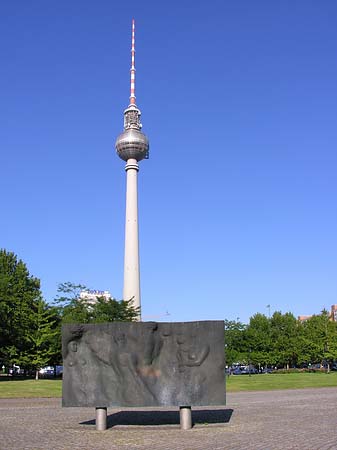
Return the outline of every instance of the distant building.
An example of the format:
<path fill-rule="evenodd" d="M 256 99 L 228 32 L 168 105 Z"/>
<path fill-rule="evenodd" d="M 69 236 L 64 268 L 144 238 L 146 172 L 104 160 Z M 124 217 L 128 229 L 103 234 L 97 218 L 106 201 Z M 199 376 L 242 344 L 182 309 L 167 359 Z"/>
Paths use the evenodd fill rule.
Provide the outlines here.
<path fill-rule="evenodd" d="M 311 318 L 313 316 L 311 315 L 300 315 L 299 317 L 298 315 L 298 320 L 301 322 L 303 322 Z"/>
<path fill-rule="evenodd" d="M 331 308 L 331 320 L 335 321 L 336 323 L 337 321 L 337 305 L 332 305 Z"/>
<path fill-rule="evenodd" d="M 97 303 L 97 298 L 100 297 L 104 297 L 107 302 L 111 296 L 110 292 L 106 290 L 105 291 L 97 290 L 84 290 L 80 292 L 80 294 L 79 299 L 85 301 L 89 304 L 93 304 Z"/>
<path fill-rule="evenodd" d="M 331 306 L 330 316 L 330 320 L 333 321 L 337 322 L 337 304 L 335 304 Z M 313 316 L 311 315 L 301 315 L 297 317 L 300 322 L 303 322 L 311 318 Z"/>

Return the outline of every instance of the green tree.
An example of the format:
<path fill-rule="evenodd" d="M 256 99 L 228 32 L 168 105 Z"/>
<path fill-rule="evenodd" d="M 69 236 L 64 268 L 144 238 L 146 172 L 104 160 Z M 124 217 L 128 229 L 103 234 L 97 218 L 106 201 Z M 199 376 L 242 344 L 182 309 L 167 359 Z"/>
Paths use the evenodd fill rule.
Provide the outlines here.
<path fill-rule="evenodd" d="M 136 321 L 139 315 L 138 308 L 134 308 L 132 305 L 132 300 L 127 301 L 123 300 L 119 301 L 113 298 L 107 300 L 103 297 L 98 297 L 97 302 L 93 306 L 91 316 L 91 322 L 98 323 L 111 322 L 115 321 L 124 322 Z"/>
<path fill-rule="evenodd" d="M 103 297 L 97 297 L 96 303 L 90 303 L 85 300 L 80 298 L 80 291 L 87 290 L 85 286 L 78 284 L 78 285 L 68 282 L 59 285 L 58 290 L 60 294 L 56 300 L 61 317 L 62 323 L 98 323 L 118 321 L 136 321 L 139 314 L 139 308 L 135 308 L 132 304 L 132 299 L 127 301 L 123 300 L 119 301 L 113 298 L 106 299 Z"/>
<path fill-rule="evenodd" d="M 1 325 L 0 332 L 0 362 L 8 366 L 14 363 L 24 365 L 28 364 L 28 357 L 27 352 L 30 345 L 28 334 L 34 323 L 34 305 L 41 296 L 39 279 L 31 276 L 25 264 L 13 253 L 2 249 L 0 252 L 0 321 Z"/>
<path fill-rule="evenodd" d="M 247 350 L 251 350 L 250 358 L 252 363 L 260 367 L 261 366 L 274 365 L 276 362 L 276 356 L 273 350 L 271 335 L 271 325 L 270 320 L 264 314 L 258 313 L 251 317 L 246 332 L 247 346 Z"/>
<path fill-rule="evenodd" d="M 235 321 L 225 320 L 225 344 L 226 352 L 225 350 L 226 360 L 226 364 L 229 366 L 236 362 L 242 362 L 245 357 L 246 353 L 247 346 L 245 332 L 247 326 L 239 321 Z"/>
<path fill-rule="evenodd" d="M 80 292 L 86 289 L 85 285 L 71 283 L 71 282 L 60 283 L 57 290 L 59 294 L 55 300 L 61 319 L 61 323 L 89 323 L 91 313 L 88 307 L 88 303 L 80 299 Z"/>
<path fill-rule="evenodd" d="M 52 334 L 49 341 L 50 349 L 50 355 L 51 353 L 50 359 L 48 365 L 54 366 L 58 365 L 62 365 L 62 349 L 61 330 L 62 318 L 61 318 L 59 309 L 53 305 L 48 305 L 48 308 L 51 315 L 51 318 L 54 322 L 53 328 L 55 329 L 55 334 Z"/>
<path fill-rule="evenodd" d="M 35 303 L 34 325 L 28 333 L 28 338 L 31 343 L 31 346 L 28 351 L 28 355 L 30 361 L 29 365 L 35 369 L 35 378 L 38 379 L 39 369 L 47 365 L 49 365 L 55 356 L 55 337 L 61 338 L 58 328 L 58 317 L 54 308 L 48 306 L 44 300 L 41 298 Z"/>
<path fill-rule="evenodd" d="M 276 311 L 270 320 L 271 346 L 271 349 L 274 355 L 275 364 L 289 369 L 289 367 L 297 365 L 300 350 L 299 343 L 299 326 L 298 322 L 292 313 L 288 312 L 284 314 L 280 312 Z"/>
<path fill-rule="evenodd" d="M 324 349 L 324 358 L 326 362 L 328 365 L 328 371 L 330 371 L 330 368 L 333 362 L 337 360 L 337 323 L 333 321 L 329 320 L 327 324 L 326 335 L 326 341 Z"/>
<path fill-rule="evenodd" d="M 304 354 L 306 359 L 302 362 L 320 363 L 327 362 L 329 371 L 330 364 L 337 358 L 337 323 L 330 320 L 330 316 L 328 311 L 324 309 L 320 315 L 314 315 L 303 323 L 302 340 L 302 353 L 302 360 Z"/>

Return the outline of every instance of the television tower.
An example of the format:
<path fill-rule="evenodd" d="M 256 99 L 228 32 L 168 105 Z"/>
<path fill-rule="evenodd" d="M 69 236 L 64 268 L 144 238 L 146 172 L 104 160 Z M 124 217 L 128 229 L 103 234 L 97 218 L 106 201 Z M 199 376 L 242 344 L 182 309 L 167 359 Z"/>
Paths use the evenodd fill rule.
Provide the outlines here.
<path fill-rule="evenodd" d="M 143 159 L 147 159 L 149 155 L 149 142 L 147 138 L 141 131 L 142 125 L 140 121 L 141 112 L 136 105 L 135 88 L 135 22 L 133 18 L 132 22 L 131 69 L 130 102 L 127 108 L 124 112 L 124 130 L 118 137 L 116 141 L 116 150 L 119 157 L 126 162 L 126 210 L 125 233 L 124 274 L 123 300 L 132 300 L 134 307 L 141 307 L 140 294 L 139 246 L 138 233 L 138 204 L 137 181 L 139 168 L 138 162 Z M 141 320 L 141 313 L 139 313 L 139 320 Z"/>

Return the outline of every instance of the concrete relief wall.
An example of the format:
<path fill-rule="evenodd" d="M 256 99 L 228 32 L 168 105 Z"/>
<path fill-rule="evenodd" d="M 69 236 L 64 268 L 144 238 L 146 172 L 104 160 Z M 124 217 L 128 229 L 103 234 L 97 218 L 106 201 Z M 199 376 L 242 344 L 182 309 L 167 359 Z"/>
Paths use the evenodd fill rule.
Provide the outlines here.
<path fill-rule="evenodd" d="M 64 366 L 63 381 L 63 406 L 126 406 L 168 406 L 225 405 L 224 349 L 224 321 L 202 321 L 200 322 L 172 323 L 140 322 L 130 323 L 114 323 L 91 325 L 64 325 L 62 329 L 62 342 Z"/>

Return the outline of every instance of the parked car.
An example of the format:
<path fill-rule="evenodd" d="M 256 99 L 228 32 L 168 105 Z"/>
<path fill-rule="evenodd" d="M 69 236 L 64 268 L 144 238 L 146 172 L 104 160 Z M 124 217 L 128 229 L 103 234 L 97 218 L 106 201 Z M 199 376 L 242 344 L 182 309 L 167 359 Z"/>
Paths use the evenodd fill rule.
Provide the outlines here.
<path fill-rule="evenodd" d="M 54 376 L 54 368 L 51 366 L 46 366 L 48 367 L 41 368 L 39 371 L 39 375 L 43 377 L 49 377 Z"/>
<path fill-rule="evenodd" d="M 251 366 L 238 366 L 240 367 L 236 367 L 232 372 L 232 374 L 237 375 L 246 375 L 259 373 L 255 367 Z"/>
<path fill-rule="evenodd" d="M 318 371 L 322 371 L 326 370 L 324 366 L 322 364 L 318 363 L 314 364 L 310 364 L 308 367 L 309 371 L 313 371 L 314 372 Z"/>
<path fill-rule="evenodd" d="M 248 367 L 250 366 L 245 366 L 241 371 L 242 374 L 257 374 L 258 372 L 258 370 L 254 367 L 252 366 Z"/>
<path fill-rule="evenodd" d="M 47 366 L 40 369 L 39 372 L 40 377 L 48 378 L 56 376 L 58 377 L 63 375 L 63 366 L 59 365 L 55 366 Z"/>

